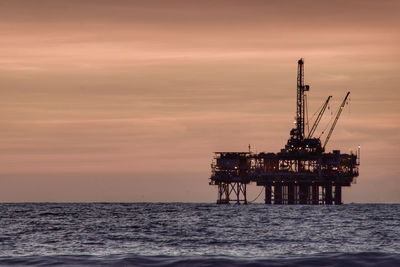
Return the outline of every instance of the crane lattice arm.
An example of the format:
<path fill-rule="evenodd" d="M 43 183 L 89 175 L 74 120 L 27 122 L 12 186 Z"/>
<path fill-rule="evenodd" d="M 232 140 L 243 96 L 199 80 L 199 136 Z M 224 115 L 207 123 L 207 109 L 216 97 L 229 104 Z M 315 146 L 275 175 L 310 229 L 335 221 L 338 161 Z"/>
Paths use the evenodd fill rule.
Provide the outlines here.
<path fill-rule="evenodd" d="M 311 138 L 315 131 L 324 113 L 329 102 L 332 97 L 333 96 L 329 96 L 323 105 L 313 125 L 309 133 L 307 138 Z"/>
<path fill-rule="evenodd" d="M 336 118 L 335 119 L 332 125 L 324 143 L 323 148 L 324 150 L 329 140 L 337 122 L 345 105 L 347 99 L 350 93 L 351 92 L 347 92 L 347 93 L 344 99 L 337 112 Z"/>

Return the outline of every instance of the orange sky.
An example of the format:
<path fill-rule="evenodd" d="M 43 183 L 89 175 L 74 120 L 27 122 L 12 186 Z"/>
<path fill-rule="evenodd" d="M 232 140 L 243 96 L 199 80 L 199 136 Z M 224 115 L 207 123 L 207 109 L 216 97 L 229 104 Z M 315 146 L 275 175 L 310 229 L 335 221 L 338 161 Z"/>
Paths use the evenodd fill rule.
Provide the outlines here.
<path fill-rule="evenodd" d="M 352 187 L 344 190 L 344 202 L 400 202 L 400 90 L 400 38 L 400 1 L 264 1 L 41 1 L 10 1 L 0 2 L 0 201 L 157 201 L 212 202 L 216 201 L 216 188 L 207 185 L 213 151 L 245 151 L 250 143 L 255 151 L 278 152 L 287 141 L 295 113 L 297 59 L 305 57 L 305 78 L 311 89 L 309 94 L 311 115 L 329 95 L 333 95 L 332 108 L 336 109 L 347 91 L 351 90 L 350 103 L 344 111 L 328 145 L 328 150 L 337 149 L 347 152 L 361 146 L 360 176 Z M 260 189 L 254 185 L 250 191 L 249 199 L 258 194 Z"/>

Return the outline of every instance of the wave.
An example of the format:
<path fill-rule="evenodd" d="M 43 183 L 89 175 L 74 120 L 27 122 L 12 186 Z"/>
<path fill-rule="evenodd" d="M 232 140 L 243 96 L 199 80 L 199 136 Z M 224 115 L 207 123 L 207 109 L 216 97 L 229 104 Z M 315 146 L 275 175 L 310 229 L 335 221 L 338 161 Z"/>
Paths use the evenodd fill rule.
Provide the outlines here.
<path fill-rule="evenodd" d="M 100 265 L 113 266 L 160 266 L 164 267 L 171 266 L 383 266 L 387 267 L 394 266 L 400 266 L 400 254 L 378 253 L 364 252 L 366 253 L 333 253 L 290 257 L 270 258 L 225 257 L 223 256 L 154 256 L 120 255 L 99 256 L 87 255 L 63 255 L 41 256 L 1 257 L 0 258 L 0 265 L 23 265 L 46 266 L 64 265 L 75 266 Z"/>

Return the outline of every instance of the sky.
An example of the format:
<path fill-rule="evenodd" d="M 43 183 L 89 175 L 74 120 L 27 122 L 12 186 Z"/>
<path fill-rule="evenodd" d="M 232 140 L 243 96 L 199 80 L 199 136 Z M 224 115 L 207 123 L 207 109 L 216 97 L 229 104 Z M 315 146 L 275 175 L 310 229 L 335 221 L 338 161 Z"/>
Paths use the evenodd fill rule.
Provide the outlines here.
<path fill-rule="evenodd" d="M 345 153 L 361 148 L 360 175 L 352 186 L 343 190 L 344 203 L 400 203 L 400 31 L 400 1 L 246 1 L 176 1 L 172 0 L 146 1 L 96 1 L 54 0 L 40 1 L 1 0 L 0 5 L 0 171 L 0 202 L 79 202 L 94 201 L 109 202 L 216 202 L 217 188 L 209 186 L 210 166 L 215 151 L 247 151 L 249 143 L 253 152 L 279 152 L 288 140 L 296 109 L 296 82 L 297 60 L 302 57 L 305 62 L 305 82 L 311 86 L 308 94 L 310 118 L 329 95 L 333 96 L 329 109 L 316 132 L 319 136 L 348 90 L 350 98 L 327 146 L 327 150 L 338 149 Z M 261 188 L 254 184 L 250 186 L 248 199 L 255 197 Z"/>

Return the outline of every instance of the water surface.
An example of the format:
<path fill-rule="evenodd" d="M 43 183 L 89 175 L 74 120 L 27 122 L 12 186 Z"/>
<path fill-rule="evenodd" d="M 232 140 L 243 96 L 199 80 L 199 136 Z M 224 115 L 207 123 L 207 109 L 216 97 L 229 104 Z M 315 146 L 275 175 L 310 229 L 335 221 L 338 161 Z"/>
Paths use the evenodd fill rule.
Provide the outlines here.
<path fill-rule="evenodd" d="M 68 204 L 48 203 L 22 203 L 20 204 L 0 204 L 0 264 L 14 264 L 51 265 L 55 264 L 82 265 L 94 264 L 115 265 L 125 264 L 130 265 L 164 266 L 175 265 L 256 265 L 360 265 L 384 265 L 400 266 L 400 205 L 368 204 L 361 204 L 334 206 L 290 206 L 255 204 L 247 205 L 229 205 L 174 203 L 81 203 Z"/>

